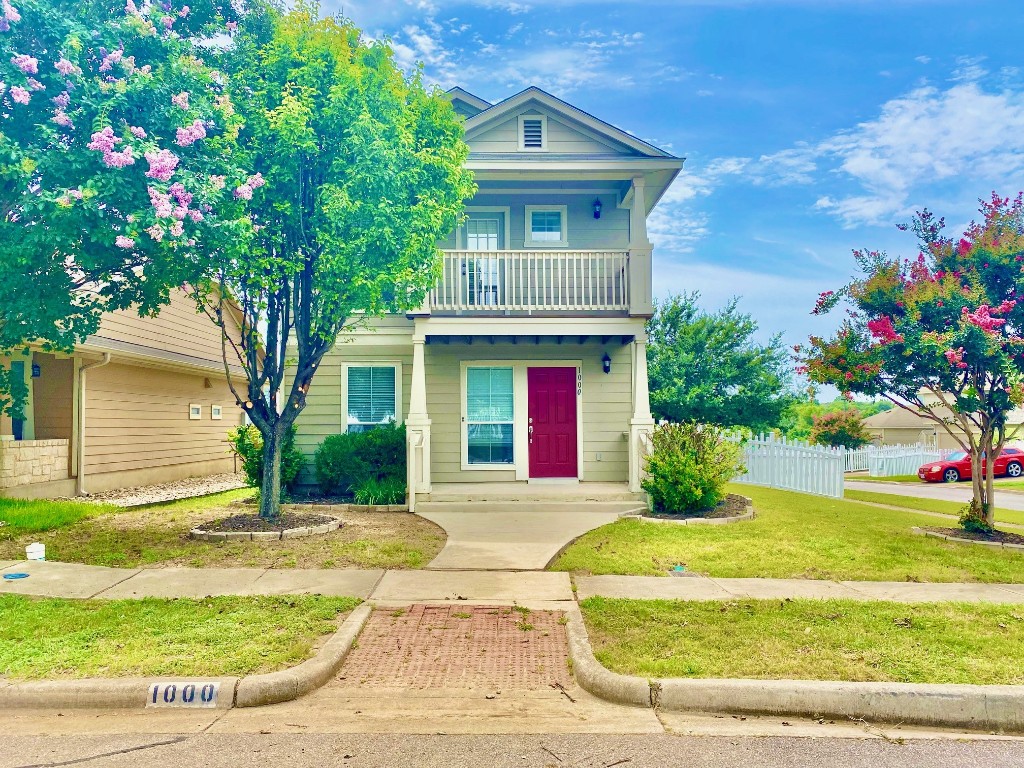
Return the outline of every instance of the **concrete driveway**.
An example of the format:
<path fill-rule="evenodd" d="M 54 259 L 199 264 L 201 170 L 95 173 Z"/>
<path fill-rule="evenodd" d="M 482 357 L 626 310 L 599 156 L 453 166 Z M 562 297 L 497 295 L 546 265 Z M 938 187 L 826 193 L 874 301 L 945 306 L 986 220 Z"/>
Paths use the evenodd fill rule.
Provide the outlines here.
<path fill-rule="evenodd" d="M 930 499 L 952 501 L 965 504 L 971 500 L 972 494 L 970 482 L 950 483 L 920 483 L 916 484 L 902 483 L 870 482 L 848 480 L 844 483 L 846 489 Z M 1024 511 L 1024 494 L 1014 491 L 1006 491 L 996 488 L 996 504 L 999 508 Z"/>

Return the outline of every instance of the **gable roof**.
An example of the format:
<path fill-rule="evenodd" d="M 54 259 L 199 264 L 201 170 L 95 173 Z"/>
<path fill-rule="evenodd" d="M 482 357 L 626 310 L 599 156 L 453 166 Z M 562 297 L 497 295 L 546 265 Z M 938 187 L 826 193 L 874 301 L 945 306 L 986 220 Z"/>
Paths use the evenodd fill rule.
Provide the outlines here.
<path fill-rule="evenodd" d="M 451 102 L 460 102 L 469 108 L 467 111 L 473 115 L 490 108 L 492 104 L 460 87 L 456 86 L 445 92 Z"/>
<path fill-rule="evenodd" d="M 671 154 L 620 129 L 534 86 L 532 86 L 506 99 L 484 109 L 466 120 L 465 129 L 467 134 L 479 132 L 482 128 L 506 118 L 531 101 L 538 103 L 551 111 L 579 124 L 604 137 L 625 146 L 646 157 L 663 158 L 674 158 Z"/>

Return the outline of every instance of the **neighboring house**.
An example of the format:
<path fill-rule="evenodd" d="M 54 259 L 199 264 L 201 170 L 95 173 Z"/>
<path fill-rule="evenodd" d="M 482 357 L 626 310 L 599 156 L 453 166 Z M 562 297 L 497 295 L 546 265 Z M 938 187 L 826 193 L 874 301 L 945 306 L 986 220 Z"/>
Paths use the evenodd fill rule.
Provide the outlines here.
<path fill-rule="evenodd" d="M 930 419 L 910 412 L 900 407 L 893 407 L 892 409 L 878 413 L 864 419 L 863 424 L 872 438 L 872 442 L 877 445 L 905 445 L 923 443 L 934 445 L 941 449 L 959 449 L 960 445 L 945 429 Z M 1016 410 L 1009 413 L 1008 419 L 1010 439 L 1016 443 L 1024 439 L 1024 431 L 1021 427 L 1024 422 L 1024 411 Z M 958 434 L 962 434 L 958 428 L 953 429 Z M 943 408 L 940 413 L 950 413 Z"/>
<path fill-rule="evenodd" d="M 459 88 L 448 92 L 454 107 L 464 118 L 469 161 L 480 191 L 466 206 L 464 223 L 442 243 L 441 278 L 421 309 L 373 322 L 368 329 L 347 333 L 322 363 L 298 422 L 298 445 L 310 456 L 325 436 L 395 420 L 407 424 L 410 489 L 428 496 L 438 484 L 505 482 L 573 483 L 604 480 L 639 492 L 644 447 L 653 426 L 648 393 L 645 322 L 652 314 L 652 250 L 646 218 L 684 165 L 681 160 L 534 87 L 493 105 Z"/>
<path fill-rule="evenodd" d="M 157 317 L 140 317 L 133 310 L 105 313 L 98 331 L 68 355 L 33 349 L 29 356 L 16 355 L 5 363 L 21 372 L 30 391 L 23 421 L 0 415 L 0 496 L 36 498 L 100 492 L 123 487 L 165 482 L 234 470 L 234 461 L 225 442 L 228 429 L 241 423 L 241 412 L 228 388 L 221 354 L 220 330 L 198 310 L 183 291 L 176 291 Z"/>

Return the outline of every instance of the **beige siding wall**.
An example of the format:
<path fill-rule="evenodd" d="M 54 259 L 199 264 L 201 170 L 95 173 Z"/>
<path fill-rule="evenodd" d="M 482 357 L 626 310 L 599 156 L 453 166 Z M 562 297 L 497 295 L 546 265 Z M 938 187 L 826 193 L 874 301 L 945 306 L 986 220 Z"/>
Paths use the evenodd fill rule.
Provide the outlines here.
<path fill-rule="evenodd" d="M 158 482 L 184 476 L 232 470 L 233 464 L 225 440 L 227 431 L 241 422 L 241 415 L 223 378 L 162 369 L 114 363 L 86 372 L 86 435 L 85 466 L 89 490 L 97 490 L 97 475 L 146 471 L 147 482 Z M 189 419 L 189 404 L 202 405 L 202 419 Z M 223 420 L 211 419 L 211 405 L 223 406 Z"/>
<path fill-rule="evenodd" d="M 73 436 L 74 361 L 70 358 L 59 359 L 52 355 L 36 352 L 33 361 L 40 366 L 40 377 L 32 379 L 34 414 L 35 438 L 39 440 L 61 439 L 68 440 Z"/>
<path fill-rule="evenodd" d="M 196 306 L 182 290 L 172 292 L 170 303 L 164 307 L 156 317 L 139 317 L 134 310 L 124 310 L 108 313 L 103 316 L 96 340 L 107 339 L 215 363 L 222 365 L 221 333 L 211 320 L 198 312 Z M 237 334 L 237 327 L 232 321 L 231 330 Z"/>
<path fill-rule="evenodd" d="M 623 433 L 628 432 L 632 409 L 631 347 L 612 340 L 606 345 L 593 338 L 580 345 L 572 336 L 562 344 L 551 342 L 536 344 L 530 336 L 517 343 L 491 343 L 478 337 L 471 346 L 460 339 L 449 344 L 433 342 L 425 350 L 428 411 L 431 419 L 431 461 L 433 482 L 483 482 L 515 480 L 515 470 L 462 470 L 461 465 L 462 434 L 461 369 L 464 361 L 581 361 L 583 374 L 582 414 L 583 476 L 588 481 L 627 481 L 628 471 L 628 445 Z M 412 383 L 412 322 L 404 318 L 389 318 L 377 323 L 378 333 L 360 333 L 352 343 L 341 343 L 325 358 L 315 376 L 307 398 L 308 405 L 298 419 L 298 445 L 310 459 L 324 437 L 345 430 L 345 409 L 342 400 L 342 379 L 345 362 L 399 362 L 402 366 L 402 415 L 407 417 Z M 612 359 L 612 373 L 604 374 L 601 361 L 606 350 Z M 311 465 L 302 479 L 306 483 L 315 483 Z M 525 427 L 525 414 L 517 413 L 517 429 Z"/>
<path fill-rule="evenodd" d="M 547 152 L 552 153 L 579 154 L 631 154 L 626 148 L 599 140 L 561 120 L 544 110 L 530 109 L 520 114 L 528 116 L 537 116 L 542 115 L 547 117 Z M 519 151 L 519 113 L 493 127 L 478 134 L 470 136 L 467 141 L 472 152 L 497 153 L 507 153 Z"/>

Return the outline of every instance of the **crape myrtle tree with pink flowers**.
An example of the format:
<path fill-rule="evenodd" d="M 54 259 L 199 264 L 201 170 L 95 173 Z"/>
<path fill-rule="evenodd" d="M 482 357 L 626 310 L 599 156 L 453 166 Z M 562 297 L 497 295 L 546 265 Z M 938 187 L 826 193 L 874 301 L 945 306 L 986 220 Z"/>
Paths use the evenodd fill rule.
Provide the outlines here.
<path fill-rule="evenodd" d="M 243 204 L 231 192 L 249 176 L 237 166 L 236 138 L 241 124 L 228 95 L 225 76 L 203 61 L 211 52 L 208 40 L 229 38 L 244 4 L 196 0 L 156 3 L 139 0 L 0 0 L 0 350 L 8 357 L 23 354 L 27 341 L 42 343 L 47 349 L 66 350 L 97 329 L 102 311 L 136 306 L 140 313 L 155 313 L 175 286 L 198 282 L 207 270 L 206 253 L 224 242 L 244 241 L 252 229 Z M 19 412 L 25 393 L 0 364 L 0 410 Z"/>
<path fill-rule="evenodd" d="M 921 251 L 914 260 L 900 260 L 875 251 L 856 251 L 855 257 L 863 276 L 838 291 L 822 293 L 813 312 L 824 315 L 845 302 L 848 313 L 835 337 L 828 339 L 811 336 L 809 344 L 796 349 L 804 371 L 813 382 L 836 385 L 845 395 L 879 396 L 937 423 L 972 456 L 973 498 L 960 520 L 965 529 L 991 531 L 994 511 L 993 461 L 982 471 L 982 457 L 997 455 L 1008 438 L 1007 413 L 1024 402 L 1024 205 L 1020 196 L 1013 200 L 994 195 L 980 205 L 981 220 L 968 226 L 960 238 L 945 237 L 943 220 L 924 210 L 906 227 L 918 236 Z"/>
<path fill-rule="evenodd" d="M 460 120 L 442 93 L 425 89 L 418 75 L 406 76 L 396 65 L 389 45 L 365 40 L 345 19 L 319 18 L 318 6 L 300 2 L 294 10 L 275 17 L 271 25 L 239 25 L 230 65 L 231 98 L 245 122 L 237 141 L 254 173 L 232 189 L 234 196 L 248 205 L 255 232 L 241 247 L 225 247 L 211 254 L 220 290 L 196 295 L 211 318 L 221 326 L 226 368 L 234 394 L 264 440 L 259 516 L 272 520 L 280 514 L 281 447 L 306 403 L 307 392 L 319 364 L 347 325 L 389 312 L 401 312 L 421 305 L 437 277 L 438 241 L 454 228 L 464 203 L 475 191 L 471 173 L 464 168 L 468 153 Z M 230 295 L 241 309 L 242 331 L 237 341 L 230 331 L 226 297 Z M 242 366 L 247 381 L 232 378 L 229 364 Z"/>

